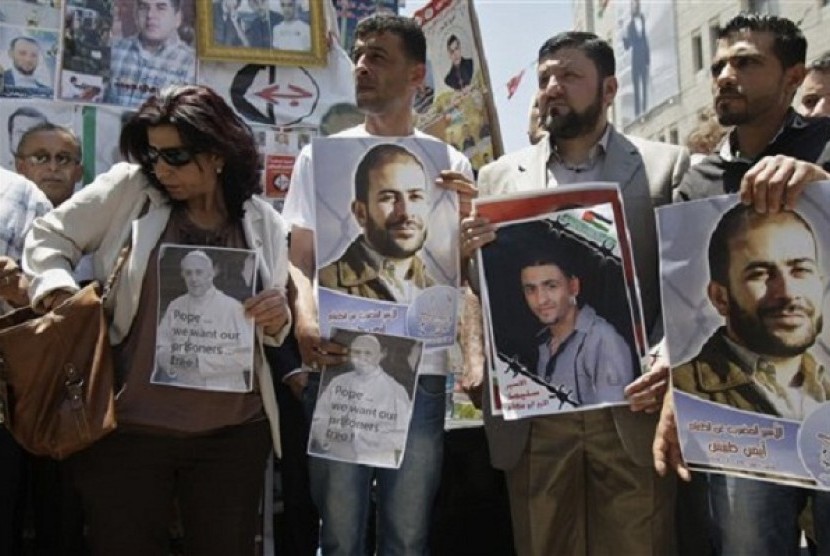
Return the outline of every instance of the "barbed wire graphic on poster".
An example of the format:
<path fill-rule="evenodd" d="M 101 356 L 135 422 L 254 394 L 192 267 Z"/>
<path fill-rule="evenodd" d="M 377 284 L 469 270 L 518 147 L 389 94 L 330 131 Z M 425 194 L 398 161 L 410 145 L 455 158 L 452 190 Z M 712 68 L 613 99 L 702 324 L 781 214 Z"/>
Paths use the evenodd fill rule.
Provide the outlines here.
<path fill-rule="evenodd" d="M 435 180 L 442 168 L 449 167 L 446 145 L 432 139 L 401 138 L 392 142 L 370 138 L 322 138 L 314 140 L 315 250 L 317 260 L 318 302 L 321 333 L 326 336 L 333 327 L 407 336 L 423 340 L 427 349 L 450 346 L 456 335 L 459 270 L 458 241 L 446 241 L 458 235 L 458 201 L 455 193 L 435 186 Z"/>
<path fill-rule="evenodd" d="M 792 485 L 830 489 L 825 449 L 830 431 L 830 383 L 824 371 L 830 359 L 830 343 L 821 323 L 828 301 L 827 278 L 830 268 L 825 246 L 830 239 L 828 206 L 830 182 L 808 187 L 794 210 L 763 215 L 738 202 L 737 196 L 722 196 L 658 209 L 665 329 L 672 370 L 678 432 L 684 457 L 690 468 L 745 476 Z"/>
<path fill-rule="evenodd" d="M 310 455 L 336 460 L 379 467 L 398 468 L 403 460 L 417 382 L 417 373 L 423 350 L 422 342 L 408 338 L 355 331 L 332 329 L 331 334 L 334 341 L 349 348 L 349 363 L 323 370 L 316 404 L 313 414 L 308 449 Z"/>
<path fill-rule="evenodd" d="M 255 331 L 253 320 L 245 315 L 242 302 L 254 294 L 257 259 L 255 250 L 184 246 L 163 243 L 159 249 L 158 280 L 159 287 L 158 310 L 159 319 L 156 341 L 155 369 L 150 383 L 202 390 L 230 392 L 250 392 L 252 388 Z"/>
<path fill-rule="evenodd" d="M 490 371 L 495 377 L 500 410 L 505 419 L 583 410 L 626 403 L 623 389 L 640 374 L 645 341 L 635 304 L 639 305 L 633 266 L 618 190 L 614 184 L 589 184 L 533 194 L 522 194 L 477 202 L 477 211 L 498 225 L 497 239 L 480 250 L 479 258 L 484 310 L 493 356 Z"/>

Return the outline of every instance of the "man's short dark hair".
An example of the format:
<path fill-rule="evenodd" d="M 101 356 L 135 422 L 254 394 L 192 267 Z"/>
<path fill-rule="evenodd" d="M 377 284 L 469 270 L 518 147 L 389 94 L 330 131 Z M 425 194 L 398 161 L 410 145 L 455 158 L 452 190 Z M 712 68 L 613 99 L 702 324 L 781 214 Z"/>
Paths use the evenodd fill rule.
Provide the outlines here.
<path fill-rule="evenodd" d="M 35 45 L 40 48 L 39 42 L 34 38 L 27 36 L 17 36 L 10 41 L 9 46 L 9 50 L 13 50 L 18 42 L 22 40 L 22 41 L 26 41 L 31 43 Z"/>
<path fill-rule="evenodd" d="M 409 150 L 399 145 L 390 143 L 383 143 L 374 146 L 368 150 L 358 164 L 355 173 L 355 200 L 364 203 L 368 202 L 368 195 L 370 179 L 369 175 L 371 171 L 381 167 L 399 157 L 404 157 L 412 159 L 419 166 L 424 169 L 422 162 Z"/>
<path fill-rule="evenodd" d="M 774 36 L 773 47 L 774 53 L 785 69 L 806 61 L 807 42 L 803 34 L 797 25 L 787 18 L 772 15 L 752 13 L 740 13 L 718 29 L 718 39 L 727 39 L 730 35 L 744 31 L 769 32 Z"/>
<path fill-rule="evenodd" d="M 46 121 L 44 121 L 33 126 L 25 131 L 17 145 L 18 155 L 22 145 L 33 135 L 40 132 L 57 132 L 62 133 L 68 136 L 77 150 L 78 157 L 80 158 L 81 154 L 81 143 L 78 137 L 70 128 Z"/>
<path fill-rule="evenodd" d="M 17 109 L 8 117 L 8 120 L 7 124 L 9 137 L 11 135 L 14 125 L 14 120 L 19 116 L 23 117 L 36 118 L 40 119 L 44 122 L 48 122 L 48 118 L 39 110 L 35 108 L 25 106 Z"/>
<path fill-rule="evenodd" d="M 811 62 L 807 67 L 808 71 L 816 71 L 822 73 L 830 73 L 830 51 L 826 51 Z"/>
<path fill-rule="evenodd" d="M 569 254 L 564 250 L 556 247 L 542 251 L 530 252 L 523 258 L 519 267 L 520 274 L 525 268 L 543 266 L 556 266 L 568 279 L 576 277 L 571 264 Z"/>
<path fill-rule="evenodd" d="M 601 79 L 615 75 L 615 59 L 612 47 L 605 41 L 601 39 L 594 33 L 578 31 L 569 31 L 560 33 L 549 39 L 539 48 L 537 63 L 540 63 L 562 49 L 571 48 L 581 51 L 593 62 Z"/>
<path fill-rule="evenodd" d="M 729 283 L 729 276 L 730 256 L 729 241 L 751 225 L 755 221 L 768 217 L 759 213 L 751 206 L 738 203 L 722 215 L 710 238 L 708 249 L 708 257 L 710 280 L 727 287 Z M 783 211 L 783 214 L 789 214 L 802 224 L 814 239 L 815 234 L 812 228 L 802 215 L 795 211 Z"/>
<path fill-rule="evenodd" d="M 362 39 L 369 35 L 388 33 L 398 36 L 403 44 L 404 54 L 408 60 L 418 63 L 426 63 L 426 39 L 422 29 L 413 18 L 385 13 L 372 15 L 360 21 L 355 30 L 355 39 Z"/>
<path fill-rule="evenodd" d="M 453 42 L 457 42 L 460 46 L 460 41 L 458 37 L 454 34 L 451 34 L 447 40 L 446 43 L 446 47 L 449 48 L 452 44 Z"/>
<path fill-rule="evenodd" d="M 169 2 L 176 12 L 180 12 L 180 8 L 181 0 L 168 0 Z M 136 4 L 136 7 L 141 0 L 135 0 Z"/>

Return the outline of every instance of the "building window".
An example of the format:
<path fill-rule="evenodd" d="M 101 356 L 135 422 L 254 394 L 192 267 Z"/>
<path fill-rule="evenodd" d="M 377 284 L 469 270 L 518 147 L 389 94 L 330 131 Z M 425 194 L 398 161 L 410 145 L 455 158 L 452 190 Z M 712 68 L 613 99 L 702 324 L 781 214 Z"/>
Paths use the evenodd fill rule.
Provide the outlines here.
<path fill-rule="evenodd" d="M 693 69 L 695 74 L 703 68 L 703 47 L 702 38 L 699 32 L 695 32 L 692 36 L 692 47 Z"/>
<path fill-rule="evenodd" d="M 779 15 L 779 0 L 748 0 L 748 11 L 762 14 Z"/>
<path fill-rule="evenodd" d="M 678 129 L 674 127 L 672 127 L 669 131 L 669 142 L 675 145 L 679 145 L 679 136 Z"/>
<path fill-rule="evenodd" d="M 718 20 L 711 20 L 709 23 L 709 32 L 710 50 L 709 54 L 711 59 L 713 59 L 717 48 L 718 35 L 720 30 L 720 25 Z"/>

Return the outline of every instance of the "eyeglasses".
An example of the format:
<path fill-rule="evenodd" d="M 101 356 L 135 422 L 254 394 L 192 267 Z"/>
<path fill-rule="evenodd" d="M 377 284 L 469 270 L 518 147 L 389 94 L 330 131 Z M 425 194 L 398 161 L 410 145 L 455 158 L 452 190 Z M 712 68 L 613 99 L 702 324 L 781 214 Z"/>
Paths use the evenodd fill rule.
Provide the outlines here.
<path fill-rule="evenodd" d="M 76 157 L 69 153 L 61 152 L 54 154 L 37 152 L 39 153 L 35 153 L 26 155 L 16 155 L 16 157 L 23 160 L 32 165 L 39 166 L 49 165 L 54 159 L 55 165 L 62 168 L 72 165 L 78 164 L 81 161 Z"/>
<path fill-rule="evenodd" d="M 195 156 L 199 152 L 187 147 L 175 147 L 158 149 L 154 147 L 150 146 L 147 150 L 145 157 L 146 162 L 150 165 L 155 165 L 161 157 L 169 166 L 178 167 L 184 166 L 192 162 Z"/>

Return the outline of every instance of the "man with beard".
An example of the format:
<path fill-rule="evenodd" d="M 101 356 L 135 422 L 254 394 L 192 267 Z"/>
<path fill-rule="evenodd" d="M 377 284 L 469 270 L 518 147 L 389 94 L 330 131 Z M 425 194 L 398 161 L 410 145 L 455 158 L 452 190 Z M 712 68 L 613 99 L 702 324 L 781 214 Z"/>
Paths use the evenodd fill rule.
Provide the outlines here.
<path fill-rule="evenodd" d="M 355 176 L 355 197 L 352 203 L 352 212 L 363 233 L 355 239 L 338 260 L 321 269 L 318 275 L 318 284 L 323 287 L 366 298 L 409 303 L 423 290 L 434 283 L 418 254 L 423 247 L 427 234 L 426 220 L 430 210 L 429 194 L 426 174 L 420 161 L 408 150 L 396 144 L 379 144 L 368 150 L 358 164 Z"/>
<path fill-rule="evenodd" d="M 309 467 L 312 496 L 321 516 L 321 548 L 323 554 L 365 554 L 369 515 L 370 501 L 376 498 L 378 517 L 377 554 L 424 554 L 428 552 L 429 525 L 441 475 L 444 435 L 445 387 L 450 358 L 446 349 L 427 353 L 422 360 L 405 452 L 401 465 L 396 471 L 311 457 Z M 356 104 L 364 116 L 364 123 L 333 135 L 353 138 L 414 137 L 424 140 L 435 140 L 415 129 L 412 109 L 414 97 L 423 84 L 426 71 L 426 40 L 422 30 L 412 18 L 384 14 L 376 14 L 361 21 L 356 27 L 353 51 Z M 291 272 L 297 290 L 292 313 L 296 316 L 295 329 L 306 370 L 288 375 L 284 381 L 311 406 L 319 383 L 319 373 L 307 372 L 328 365 L 340 365 L 348 359 L 346 347 L 321 338 L 312 284 L 315 271 L 314 235 L 315 231 L 313 149 L 313 145 L 303 148 L 295 163 L 283 216 L 291 225 L 290 260 L 299 272 Z M 436 185 L 459 192 L 461 212 L 469 212 L 474 191 L 470 162 L 454 148 L 446 146 L 451 168 L 441 172 Z"/>
<path fill-rule="evenodd" d="M 620 406 L 509 421 L 485 411 L 485 424 L 493 465 L 506 471 L 516 549 L 519 555 L 563 554 L 669 554 L 672 544 L 673 482 L 658 478 L 651 468 L 650 446 L 656 419 Z M 619 183 L 643 300 L 643 315 L 649 331 L 658 324 L 659 304 L 656 231 L 653 206 L 670 202 L 671 192 L 689 166 L 688 152 L 679 147 L 632 138 L 619 134 L 607 120 L 607 108 L 612 105 L 618 88 L 613 48 L 590 32 L 565 32 L 548 39 L 539 50 L 537 70 L 540 127 L 549 134 L 535 145 L 505 156 L 481 170 L 478 185 L 484 195 L 497 195 L 549 188 L 565 188 L 580 182 L 606 181 Z M 496 238 L 496 229 L 484 218 L 471 218 L 464 221 L 462 251 L 466 254 Z"/>
<path fill-rule="evenodd" d="M 12 63 L 12 68 L 7 70 L 3 74 L 3 86 L 0 96 L 11 97 L 28 97 L 51 98 L 53 94 L 53 88 L 37 80 L 35 74 L 40 58 L 40 45 L 33 37 L 19 36 L 11 40 L 8 53 Z"/>
<path fill-rule="evenodd" d="M 741 14 L 728 21 L 719 31 L 711 68 L 714 108 L 720 124 L 734 127 L 718 152 L 708 156 L 690 170 L 675 193 L 675 202 L 737 192 L 743 204 L 751 204 L 760 214 L 791 210 L 804 187 L 814 181 L 830 179 L 829 164 L 830 118 L 803 118 L 790 107 L 796 92 L 804 79 L 807 43 L 798 26 L 786 18 L 754 14 Z M 665 397 L 653 448 L 654 466 L 661 475 L 671 468 L 692 485 L 682 487 L 681 554 L 698 554 L 716 550 L 723 554 L 744 553 L 777 555 L 797 553 L 800 539 L 797 517 L 808 496 L 813 495 L 813 521 L 818 539 L 820 551 L 826 551 L 830 543 L 830 502 L 827 494 L 716 474 L 690 474 L 681 457 L 671 395 Z M 655 372 L 645 375 L 629 387 L 628 395 L 636 399 L 643 392 L 662 391 L 668 372 L 668 362 L 661 350 Z M 684 533 L 682 523 L 697 523 Z"/>
<path fill-rule="evenodd" d="M 708 400 L 744 409 L 800 421 L 830 397 L 830 383 L 823 369 L 806 350 L 814 344 L 822 326 L 823 279 L 819 265 L 817 245 L 812 228 L 797 212 L 789 211 L 763 215 L 740 203 L 724 214 L 712 234 L 708 248 L 710 279 L 707 291 L 710 301 L 726 322 L 709 339 L 694 358 L 673 369 L 673 382 L 675 387 Z"/>

